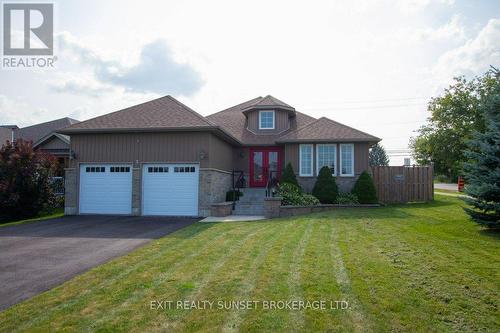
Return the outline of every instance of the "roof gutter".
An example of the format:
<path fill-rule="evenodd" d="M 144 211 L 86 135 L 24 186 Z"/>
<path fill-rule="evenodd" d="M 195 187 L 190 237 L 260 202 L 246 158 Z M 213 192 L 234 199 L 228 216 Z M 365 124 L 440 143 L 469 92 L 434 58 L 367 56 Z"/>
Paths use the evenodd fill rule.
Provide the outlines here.
<path fill-rule="evenodd" d="M 330 139 L 292 139 L 280 140 L 276 140 L 277 143 L 307 143 L 328 142 L 344 143 L 355 142 L 380 142 L 381 140 L 380 138 L 374 137 L 369 139 L 355 138 L 346 138 L 338 139 L 340 138 Z"/>

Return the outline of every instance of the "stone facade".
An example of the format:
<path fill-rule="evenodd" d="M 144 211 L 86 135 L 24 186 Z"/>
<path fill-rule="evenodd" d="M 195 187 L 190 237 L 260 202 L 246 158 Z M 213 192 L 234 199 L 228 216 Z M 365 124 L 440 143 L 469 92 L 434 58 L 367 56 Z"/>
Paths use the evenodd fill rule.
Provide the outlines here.
<path fill-rule="evenodd" d="M 135 166 L 132 170 L 132 215 L 136 216 L 140 216 L 141 214 L 141 201 L 142 189 L 141 191 L 142 185 L 142 173 L 140 168 L 135 168 Z"/>
<path fill-rule="evenodd" d="M 76 169 L 72 168 L 65 168 L 65 207 L 64 211 L 65 215 L 76 215 L 78 212 L 78 193 L 77 178 L 77 174 Z"/>
<path fill-rule="evenodd" d="M 199 200 L 199 216 L 210 216 L 211 206 L 214 203 L 225 202 L 226 194 L 232 187 L 232 174 L 228 172 L 214 169 L 209 169 L 201 168 L 200 171 Z"/>

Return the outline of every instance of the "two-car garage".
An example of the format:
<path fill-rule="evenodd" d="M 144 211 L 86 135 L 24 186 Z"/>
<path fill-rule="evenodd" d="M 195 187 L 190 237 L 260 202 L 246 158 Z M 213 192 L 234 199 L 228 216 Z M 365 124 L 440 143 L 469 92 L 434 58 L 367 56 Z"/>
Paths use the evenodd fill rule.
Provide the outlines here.
<path fill-rule="evenodd" d="M 198 216 L 199 164 L 143 164 L 141 175 L 141 197 L 142 215 L 189 216 Z M 128 215 L 132 214 L 133 166 L 128 164 L 80 164 L 79 214 L 121 214 Z"/>

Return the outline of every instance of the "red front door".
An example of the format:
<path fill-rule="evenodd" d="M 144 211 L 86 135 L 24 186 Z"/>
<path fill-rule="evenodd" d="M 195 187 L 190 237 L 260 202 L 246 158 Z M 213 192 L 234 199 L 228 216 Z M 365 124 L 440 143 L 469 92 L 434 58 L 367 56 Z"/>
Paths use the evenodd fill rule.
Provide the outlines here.
<path fill-rule="evenodd" d="M 271 171 L 275 171 L 272 175 L 279 177 L 281 173 L 282 155 L 281 149 L 276 147 L 264 147 L 262 148 L 254 147 L 250 149 L 250 187 L 262 187 L 266 186 L 269 175 Z"/>

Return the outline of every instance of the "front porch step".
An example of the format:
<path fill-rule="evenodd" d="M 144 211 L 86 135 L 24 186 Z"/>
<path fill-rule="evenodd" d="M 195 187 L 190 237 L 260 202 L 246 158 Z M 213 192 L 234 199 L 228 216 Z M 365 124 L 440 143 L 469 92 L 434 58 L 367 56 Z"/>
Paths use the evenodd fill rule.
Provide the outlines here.
<path fill-rule="evenodd" d="M 240 197 L 239 202 L 248 202 L 263 201 L 265 197 L 265 189 L 259 188 L 244 188 L 239 190 L 244 194 Z"/>
<path fill-rule="evenodd" d="M 244 194 L 240 198 L 236 203 L 235 209 L 233 211 L 233 215 L 253 215 L 260 216 L 264 214 L 264 210 L 265 188 L 243 188 L 239 190 Z"/>

